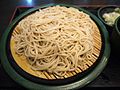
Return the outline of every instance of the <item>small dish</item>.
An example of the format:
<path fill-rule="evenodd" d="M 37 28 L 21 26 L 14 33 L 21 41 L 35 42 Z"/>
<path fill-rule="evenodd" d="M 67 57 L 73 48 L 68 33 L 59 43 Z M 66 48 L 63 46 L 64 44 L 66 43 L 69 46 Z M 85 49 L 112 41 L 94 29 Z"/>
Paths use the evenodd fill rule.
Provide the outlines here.
<path fill-rule="evenodd" d="M 108 26 L 113 27 L 113 24 L 112 26 L 108 24 L 107 23 L 104 19 L 103 16 L 106 12 L 107 13 L 114 12 L 116 10 L 114 9 L 119 7 L 116 6 L 104 6 L 106 7 L 101 7 L 98 11 L 98 16 L 103 23 Z"/>
<path fill-rule="evenodd" d="M 104 20 L 103 15 L 103 14 L 108 13 L 115 11 L 115 8 L 120 8 L 117 6 L 104 6 L 106 7 L 102 7 L 98 10 L 97 14 L 99 18 L 105 25 L 108 31 L 110 36 L 111 36 L 113 30 L 114 24 L 112 26 L 107 24 L 108 23 Z"/>

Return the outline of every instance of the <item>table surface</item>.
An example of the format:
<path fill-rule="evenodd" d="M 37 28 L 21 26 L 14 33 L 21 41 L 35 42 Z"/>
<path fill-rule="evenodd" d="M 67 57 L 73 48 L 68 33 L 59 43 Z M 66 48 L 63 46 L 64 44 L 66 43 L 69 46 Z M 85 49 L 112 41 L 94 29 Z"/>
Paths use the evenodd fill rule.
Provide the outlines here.
<path fill-rule="evenodd" d="M 1 37 L 9 23 L 14 11 L 15 10 L 17 6 L 37 6 L 45 4 L 54 3 L 60 3 L 71 4 L 79 6 L 83 6 L 98 7 L 109 5 L 116 5 L 120 6 L 120 1 L 118 0 L 98 0 L 100 1 L 96 0 L 0 0 L 0 13 L 1 11 L 0 16 L 0 37 Z M 99 77 L 98 77 L 92 82 L 88 85 L 86 87 L 116 87 L 120 87 L 120 57 L 116 56 L 115 56 L 114 52 L 111 52 L 111 53 L 108 64 L 107 65 L 103 72 L 101 73 Z M 22 87 L 13 81 L 5 72 L 1 65 L 0 66 L 0 90 L 1 88 L 14 89 L 20 89 L 22 88 L 23 90 L 23 87 Z"/>

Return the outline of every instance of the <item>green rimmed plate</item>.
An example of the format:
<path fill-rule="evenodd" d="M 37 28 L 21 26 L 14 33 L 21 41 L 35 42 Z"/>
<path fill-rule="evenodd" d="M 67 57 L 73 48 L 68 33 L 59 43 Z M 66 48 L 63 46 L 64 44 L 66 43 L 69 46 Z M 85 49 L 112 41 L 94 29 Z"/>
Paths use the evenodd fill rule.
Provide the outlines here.
<path fill-rule="evenodd" d="M 102 38 L 104 42 L 104 49 L 102 50 L 102 54 L 101 58 L 99 62 L 93 70 L 88 73 L 83 77 L 82 78 L 78 78 L 78 80 L 74 82 L 69 83 L 62 85 L 51 85 L 51 86 L 49 85 L 37 83 L 33 82 L 19 74 L 11 65 L 9 61 L 9 58 L 7 54 L 9 54 L 6 50 L 8 42 L 8 38 L 10 35 L 10 33 L 14 27 L 17 23 L 18 22 L 24 17 L 27 15 L 28 15 L 37 10 L 40 8 L 44 8 L 49 6 L 53 6 L 57 4 L 47 4 L 49 5 L 45 5 L 31 9 L 26 12 L 22 14 L 18 17 L 9 25 L 2 38 L 0 44 L 1 45 L 0 48 L 1 52 L 0 55 L 2 62 L 2 64 L 5 70 L 13 80 L 14 80 L 23 86 L 30 89 L 39 89 L 37 88 L 43 89 L 47 89 L 49 88 L 50 90 L 59 89 L 72 89 L 85 86 L 87 84 L 96 78 L 102 71 L 105 67 L 107 63 L 109 57 L 110 51 L 109 40 L 108 33 L 105 27 L 97 17 L 89 12 L 81 8 L 78 8 L 80 10 L 90 15 L 93 20 L 95 21 L 98 26 L 102 36 Z M 61 4 L 61 6 L 73 7 L 77 8 L 78 7 L 74 7 L 76 6 Z"/>

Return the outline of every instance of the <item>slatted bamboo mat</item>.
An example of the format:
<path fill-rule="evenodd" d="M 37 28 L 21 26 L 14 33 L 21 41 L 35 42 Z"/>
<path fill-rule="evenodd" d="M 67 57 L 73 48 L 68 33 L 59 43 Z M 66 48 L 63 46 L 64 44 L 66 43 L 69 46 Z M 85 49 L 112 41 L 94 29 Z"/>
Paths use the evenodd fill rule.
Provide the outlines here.
<path fill-rule="evenodd" d="M 18 33 L 20 31 L 14 30 L 14 31 L 12 35 L 13 35 L 10 42 L 11 52 L 13 57 L 15 61 L 22 69 L 28 73 L 41 78 L 48 79 L 62 79 L 70 77 L 82 72 L 86 70 L 92 66 L 96 61 L 98 58 L 100 54 L 102 43 L 100 32 L 96 24 L 94 23 L 93 22 L 94 26 L 94 34 L 93 32 L 94 46 L 92 56 L 92 60 L 84 60 L 83 64 L 84 62 L 84 64 L 76 69 L 76 70 L 71 72 L 67 72 L 63 77 L 58 77 L 57 75 L 49 73 L 45 71 L 34 71 L 30 68 L 28 63 L 26 59 L 24 58 L 26 57 L 20 56 L 19 56 L 15 53 L 14 48 L 15 43 L 13 39 L 14 34 Z"/>

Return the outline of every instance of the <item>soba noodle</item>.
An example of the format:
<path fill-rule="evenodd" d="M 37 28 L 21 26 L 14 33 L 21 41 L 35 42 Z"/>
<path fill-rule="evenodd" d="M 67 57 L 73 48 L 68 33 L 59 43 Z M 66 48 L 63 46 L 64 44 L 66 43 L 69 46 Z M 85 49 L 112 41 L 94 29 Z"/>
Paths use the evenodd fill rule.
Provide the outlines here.
<path fill-rule="evenodd" d="M 93 26 L 92 22 L 93 22 L 89 16 L 83 12 L 71 7 L 69 8 L 61 6 L 52 6 L 54 7 L 49 7 L 38 11 L 28 16 L 19 22 L 15 29 L 18 33 L 14 35 L 15 45 L 15 51 L 18 55 L 22 55 L 26 57 L 26 59 L 29 63 L 31 68 L 32 69 L 36 71 L 46 71 L 50 73 L 56 74 L 59 76 L 63 76 L 66 72 L 73 71 L 81 65 L 84 60 L 92 59 L 93 45 L 93 36 L 92 38 L 93 30 Z"/>

